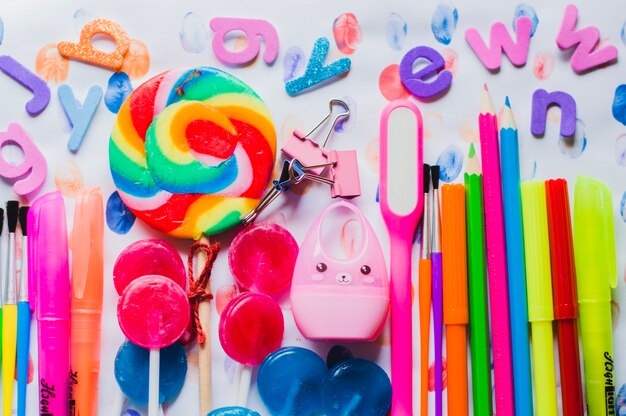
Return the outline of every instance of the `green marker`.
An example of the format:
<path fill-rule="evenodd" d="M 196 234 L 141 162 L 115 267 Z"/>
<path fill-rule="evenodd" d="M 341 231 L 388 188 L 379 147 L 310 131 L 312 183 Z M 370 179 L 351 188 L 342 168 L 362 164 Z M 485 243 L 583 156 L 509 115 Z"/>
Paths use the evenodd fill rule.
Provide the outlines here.
<path fill-rule="evenodd" d="M 611 191 L 605 183 L 590 178 L 579 176 L 576 180 L 574 196 L 574 244 L 580 324 L 588 414 L 595 416 L 616 415 L 616 400 L 615 365 L 613 353 L 611 303 L 611 289 L 617 286 L 617 267 L 615 245 L 613 211 Z"/>
<path fill-rule="evenodd" d="M 486 275 L 485 266 L 485 246 L 482 175 L 465 173 L 467 236 L 469 288 L 470 339 L 472 376 L 473 410 L 475 415 L 491 415 L 491 392 L 488 321 Z"/>

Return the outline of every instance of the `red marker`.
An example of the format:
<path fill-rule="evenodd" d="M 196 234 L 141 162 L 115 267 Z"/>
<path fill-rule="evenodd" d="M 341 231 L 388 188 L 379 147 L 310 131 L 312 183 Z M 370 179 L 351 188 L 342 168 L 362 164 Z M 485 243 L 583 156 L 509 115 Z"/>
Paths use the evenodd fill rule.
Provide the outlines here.
<path fill-rule="evenodd" d="M 579 354 L 577 324 L 578 311 L 577 304 L 576 277 L 570 211 L 567 183 L 564 179 L 548 180 L 545 185 L 546 191 L 553 291 L 554 313 L 557 329 L 558 344 L 562 392 L 563 414 L 568 415 L 584 415 L 583 407 L 580 362 Z"/>

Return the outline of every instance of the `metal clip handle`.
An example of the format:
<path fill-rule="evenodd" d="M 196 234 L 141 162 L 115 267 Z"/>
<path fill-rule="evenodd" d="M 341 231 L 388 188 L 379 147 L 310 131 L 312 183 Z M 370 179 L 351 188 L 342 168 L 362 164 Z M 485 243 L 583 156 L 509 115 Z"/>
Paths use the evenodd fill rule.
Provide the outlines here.
<path fill-rule="evenodd" d="M 312 166 L 304 166 L 296 159 L 292 159 L 291 161 L 285 160 L 278 179 L 272 181 L 273 187 L 266 193 L 257 206 L 250 212 L 242 218 L 242 224 L 245 226 L 252 224 L 259 214 L 283 192 L 287 191 L 291 185 L 298 184 L 305 180 L 310 180 L 326 184 L 332 186 L 334 181 L 323 176 L 308 172 L 311 169 L 333 165 L 335 162 L 329 162 L 324 164 Z"/>
<path fill-rule="evenodd" d="M 307 138 L 313 133 L 332 116 L 334 104 L 335 105 L 341 106 L 346 110 L 338 114 L 337 114 L 332 123 L 325 138 L 321 147 L 325 148 L 331 134 L 340 118 L 349 117 L 350 115 L 350 110 L 347 104 L 343 100 L 337 99 L 331 99 L 329 102 L 329 113 L 303 137 Z"/>

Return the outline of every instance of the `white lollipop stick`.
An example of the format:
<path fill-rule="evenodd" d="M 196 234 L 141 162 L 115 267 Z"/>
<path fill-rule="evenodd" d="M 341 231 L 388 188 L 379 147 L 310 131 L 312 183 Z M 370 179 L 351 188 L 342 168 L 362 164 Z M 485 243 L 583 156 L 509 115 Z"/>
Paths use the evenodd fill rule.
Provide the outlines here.
<path fill-rule="evenodd" d="M 242 407 L 246 407 L 251 383 L 252 371 L 252 366 L 241 364 L 237 366 L 241 368 L 240 375 L 239 386 L 237 398 L 237 405 Z"/>
<path fill-rule="evenodd" d="M 148 411 L 148 416 L 158 416 L 159 412 L 159 390 L 160 368 L 160 349 L 150 349 L 149 368 L 149 388 Z"/>
<path fill-rule="evenodd" d="M 362 400 L 362 396 L 356 393 L 347 405 L 342 414 L 343 415 L 352 415 Z"/>
<path fill-rule="evenodd" d="M 117 390 L 116 394 L 115 395 L 112 407 L 112 415 L 115 416 L 120 416 L 124 408 L 124 405 L 126 401 L 126 397 L 122 392 L 121 390 Z"/>

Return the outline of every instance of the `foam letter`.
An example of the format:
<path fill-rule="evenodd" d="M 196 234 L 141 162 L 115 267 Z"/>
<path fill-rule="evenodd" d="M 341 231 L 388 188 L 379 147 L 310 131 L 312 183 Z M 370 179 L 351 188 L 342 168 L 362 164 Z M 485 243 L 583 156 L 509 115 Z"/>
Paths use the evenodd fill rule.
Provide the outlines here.
<path fill-rule="evenodd" d="M 412 49 L 406 53 L 401 62 L 399 69 L 401 80 L 406 89 L 410 91 L 413 95 L 419 98 L 430 98 L 439 94 L 446 90 L 450 87 L 452 80 L 452 73 L 447 70 L 442 70 L 445 66 L 445 61 L 441 54 L 434 49 L 427 46 L 419 46 Z M 413 68 L 414 62 L 422 58 L 426 59 L 431 62 L 425 67 L 414 73 Z M 432 76 L 437 76 L 432 82 L 425 81 Z"/>
<path fill-rule="evenodd" d="M 93 86 L 90 88 L 83 104 L 77 103 L 70 85 L 61 85 L 58 89 L 58 96 L 62 106 L 72 126 L 72 131 L 67 146 L 72 153 L 76 153 L 79 149 L 101 99 L 103 94 L 102 89 L 98 86 Z"/>
<path fill-rule="evenodd" d="M 532 26 L 531 20 L 525 16 L 521 16 L 516 21 L 516 42 L 514 42 L 503 23 L 497 22 L 492 25 L 490 35 L 490 45 L 488 48 L 475 28 L 470 28 L 466 30 L 465 37 L 467 42 L 487 69 L 492 70 L 500 69 L 503 51 L 514 66 L 522 66 L 526 64 Z"/>
<path fill-rule="evenodd" d="M 40 78 L 7 54 L 0 57 L 0 70 L 28 89 L 33 93 L 33 98 L 26 103 L 25 108 L 29 115 L 35 116 L 42 112 L 47 106 L 50 100 L 50 91 L 45 81 Z"/>
<path fill-rule="evenodd" d="M 213 18 L 210 23 L 210 27 L 215 33 L 212 43 L 213 51 L 220 61 L 229 65 L 240 65 L 245 64 L 255 59 L 260 50 L 260 44 L 259 37 L 263 37 L 265 44 L 265 50 L 263 54 L 263 58 L 266 63 L 270 64 L 274 62 L 277 56 L 279 48 L 279 39 L 276 31 L 272 24 L 264 20 L 236 18 Z M 232 52 L 226 49 L 224 45 L 225 36 L 230 32 L 237 30 L 246 33 L 247 45 L 244 50 L 236 52 Z"/>
<path fill-rule="evenodd" d="M 290 81 L 285 84 L 286 92 L 292 96 L 297 94 L 315 85 L 319 84 L 348 71 L 351 66 L 351 61 L 348 57 L 341 58 L 334 62 L 325 66 L 324 61 L 327 55 L 329 48 L 329 43 L 328 39 L 323 37 L 316 40 L 311 56 L 309 60 L 304 74 L 300 77 Z"/>
<path fill-rule="evenodd" d="M 63 41 L 58 43 L 57 48 L 60 54 L 66 57 L 77 59 L 82 61 L 99 65 L 112 69 L 118 69 L 122 67 L 123 63 L 123 59 L 129 48 L 129 39 L 125 31 L 119 24 L 107 19 L 95 19 L 86 24 L 81 31 L 79 43 L 75 43 Z M 111 52 L 103 52 L 94 48 L 91 42 L 92 38 L 98 34 L 103 34 L 109 36 L 115 42 L 115 50 Z"/>
<path fill-rule="evenodd" d="M 533 98 L 531 124 L 531 131 L 534 136 L 542 136 L 545 132 L 547 112 L 549 106 L 554 105 L 559 105 L 561 112 L 560 135 L 567 137 L 574 135 L 576 130 L 576 118 L 577 116 L 576 103 L 572 96 L 562 91 L 557 91 L 550 93 L 542 89 L 534 91 Z"/>
<path fill-rule="evenodd" d="M 616 46 L 610 45 L 594 50 L 599 42 L 600 36 L 599 28 L 592 26 L 575 31 L 578 14 L 578 10 L 575 5 L 571 4 L 566 7 L 562 23 L 556 42 L 560 49 L 568 49 L 572 47 L 577 47 L 571 57 L 571 66 L 577 72 L 582 72 L 596 67 L 603 64 L 616 60 L 618 53 Z"/>
<path fill-rule="evenodd" d="M 24 159 L 20 164 L 15 164 L 5 161 L 0 151 L 0 176 L 7 179 L 18 179 L 13 186 L 15 192 L 19 195 L 24 196 L 32 193 L 39 189 L 45 181 L 47 173 L 47 164 L 45 158 L 20 125 L 16 123 L 11 123 L 6 132 L 0 132 L 0 150 L 4 145 L 14 144 L 18 146 L 22 151 Z"/>

